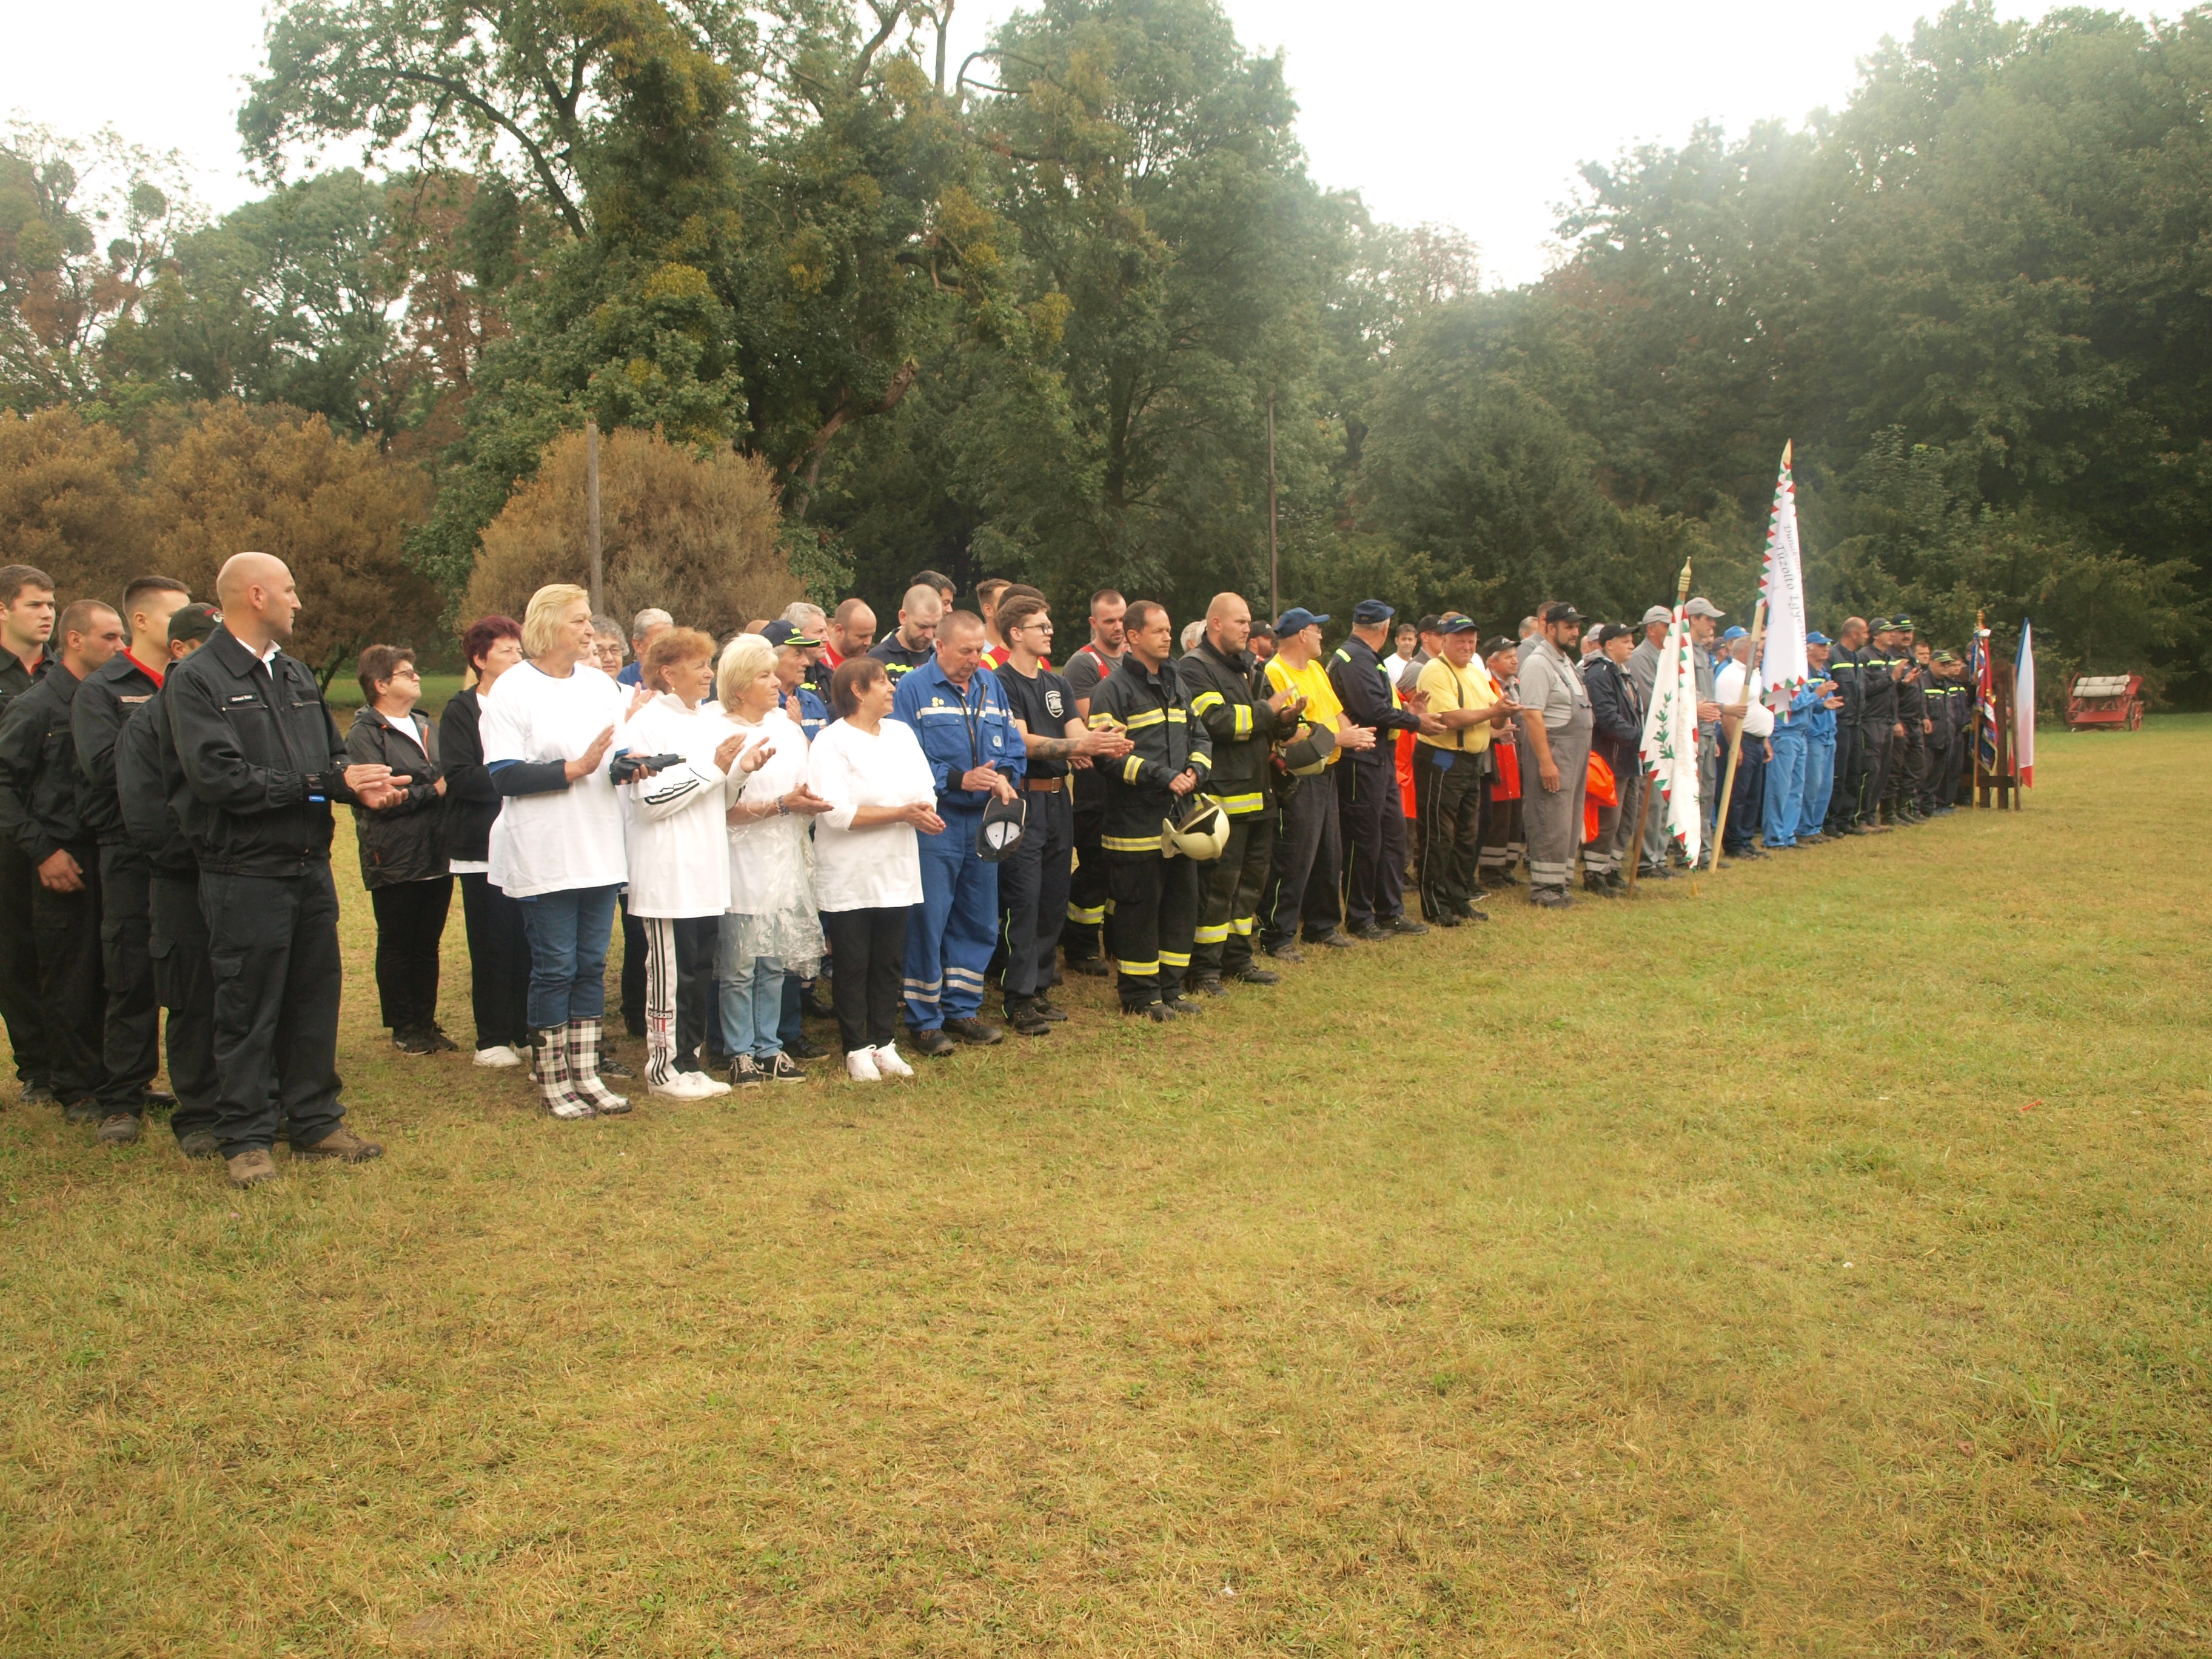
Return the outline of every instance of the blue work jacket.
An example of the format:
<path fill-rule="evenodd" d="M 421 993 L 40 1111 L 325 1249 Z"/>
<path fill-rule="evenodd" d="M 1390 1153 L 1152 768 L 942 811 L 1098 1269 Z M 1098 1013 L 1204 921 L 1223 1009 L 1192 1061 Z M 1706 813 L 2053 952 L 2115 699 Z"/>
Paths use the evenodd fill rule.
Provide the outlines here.
<path fill-rule="evenodd" d="M 1019 786 L 1026 772 L 1025 746 L 1001 686 L 990 670 L 978 666 L 964 694 L 949 680 L 933 656 L 898 678 L 891 715 L 914 730 L 933 774 L 940 810 L 980 811 L 990 799 L 990 791 L 965 791 L 957 787 L 960 776 L 978 764 L 994 767 Z"/>

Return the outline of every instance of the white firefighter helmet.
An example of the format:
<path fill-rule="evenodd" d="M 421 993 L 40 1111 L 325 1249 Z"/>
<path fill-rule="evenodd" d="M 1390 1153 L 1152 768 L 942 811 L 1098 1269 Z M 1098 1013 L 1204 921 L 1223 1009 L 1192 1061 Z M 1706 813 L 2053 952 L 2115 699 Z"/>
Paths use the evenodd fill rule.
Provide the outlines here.
<path fill-rule="evenodd" d="M 1231 828 L 1227 815 L 1215 798 L 1194 793 L 1173 817 L 1163 821 L 1162 849 L 1164 858 L 1181 855 L 1200 862 L 1218 858 L 1226 847 Z"/>

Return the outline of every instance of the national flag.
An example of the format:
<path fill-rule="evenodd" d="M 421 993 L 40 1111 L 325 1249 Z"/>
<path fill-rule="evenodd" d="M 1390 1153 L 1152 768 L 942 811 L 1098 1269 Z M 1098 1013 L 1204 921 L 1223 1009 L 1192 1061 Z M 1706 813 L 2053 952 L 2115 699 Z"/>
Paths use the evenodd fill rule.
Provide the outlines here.
<path fill-rule="evenodd" d="M 1809 681 L 1810 668 L 1806 643 L 1808 619 L 1791 467 L 1792 446 L 1786 443 L 1776 488 L 1760 581 L 1760 598 L 1766 605 L 1764 642 L 1760 661 L 1761 700 L 1775 713 L 1784 717 L 1794 696 Z"/>
<path fill-rule="evenodd" d="M 1677 603 L 1662 647 L 1640 745 L 1642 768 L 1660 791 L 1664 803 L 1664 829 L 1694 867 L 1702 852 L 1703 817 L 1700 801 L 1696 672 L 1684 604 Z"/>
<path fill-rule="evenodd" d="M 1998 761 L 1998 732 L 1989 629 L 1978 623 L 1970 649 L 1970 679 L 1974 688 L 1976 740 L 1978 746 L 1978 769 L 1984 774 L 1994 773 Z"/>
<path fill-rule="evenodd" d="M 2014 687 L 2014 769 L 2016 783 L 2022 787 L 2033 786 L 2035 723 L 2035 672 L 2029 623 L 2024 618 L 2021 625 Z"/>

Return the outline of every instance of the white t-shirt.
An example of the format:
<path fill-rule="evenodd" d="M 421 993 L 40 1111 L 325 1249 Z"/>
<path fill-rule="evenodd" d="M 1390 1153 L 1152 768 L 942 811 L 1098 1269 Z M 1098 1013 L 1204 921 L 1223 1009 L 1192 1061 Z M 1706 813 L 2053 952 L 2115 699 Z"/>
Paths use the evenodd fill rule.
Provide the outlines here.
<path fill-rule="evenodd" d="M 596 771 L 562 789 L 506 798 L 489 835 L 489 880 L 510 896 L 525 898 L 553 892 L 621 884 L 628 874 L 622 813 L 604 758 Z M 555 678 L 526 661 L 501 675 L 483 701 L 480 731 L 485 763 L 565 762 L 582 757 L 603 731 L 622 724 L 625 700 L 619 686 L 595 666 L 577 665 L 567 678 Z"/>
<path fill-rule="evenodd" d="M 923 898 L 917 830 L 902 822 L 855 831 L 851 826 L 859 807 L 934 804 L 936 789 L 929 764 L 910 726 L 886 716 L 873 736 L 841 719 L 826 726 L 816 739 L 809 757 L 811 787 L 833 808 L 817 816 L 815 834 L 817 903 L 823 912 L 911 905 Z"/>
<path fill-rule="evenodd" d="M 1715 700 L 1726 714 L 1744 696 L 1746 667 L 1730 659 L 1723 663 L 1715 675 Z M 1774 715 L 1755 695 L 1744 715 L 1743 728 L 1745 737 L 1764 738 L 1771 736 L 1775 725 Z"/>
<path fill-rule="evenodd" d="M 808 851 L 810 819 L 805 814 L 777 814 L 728 828 L 726 838 L 731 912 L 745 915 L 770 916 L 797 907 L 813 911 Z M 726 729 L 744 734 L 747 739 L 739 758 L 766 743 L 773 751 L 769 758 L 751 773 L 733 770 L 738 798 L 756 810 L 776 802 L 807 781 L 810 765 L 809 745 L 800 726 L 781 707 L 771 708 L 757 726 L 730 718 Z"/>
<path fill-rule="evenodd" d="M 645 917 L 717 917 L 727 908 L 731 888 L 724 815 L 733 789 L 731 779 L 714 763 L 715 750 L 733 729 L 713 702 L 689 709 L 672 694 L 663 693 L 635 714 L 623 728 L 616 748 L 640 757 L 673 753 L 684 756 L 684 763 L 623 786 L 629 874 L 628 908 L 632 915 Z"/>

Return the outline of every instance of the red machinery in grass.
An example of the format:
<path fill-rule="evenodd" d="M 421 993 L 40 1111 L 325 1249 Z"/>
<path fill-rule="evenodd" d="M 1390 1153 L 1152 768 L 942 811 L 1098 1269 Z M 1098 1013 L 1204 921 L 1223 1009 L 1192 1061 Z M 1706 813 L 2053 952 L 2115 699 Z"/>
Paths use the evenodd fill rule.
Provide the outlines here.
<path fill-rule="evenodd" d="M 2112 729 L 2139 730 L 2142 721 L 2142 678 L 2136 674 L 2077 677 L 2070 690 L 2065 721 L 2068 730 Z"/>

